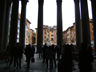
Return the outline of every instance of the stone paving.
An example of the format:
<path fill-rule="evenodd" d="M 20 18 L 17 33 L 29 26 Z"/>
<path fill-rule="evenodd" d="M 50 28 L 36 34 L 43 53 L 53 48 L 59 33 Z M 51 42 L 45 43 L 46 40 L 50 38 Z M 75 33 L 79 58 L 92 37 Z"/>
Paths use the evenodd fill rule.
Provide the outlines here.
<path fill-rule="evenodd" d="M 31 63 L 30 66 L 29 70 L 26 66 L 25 57 L 26 56 L 23 56 L 22 63 L 22 68 L 20 69 L 15 69 L 12 65 L 9 70 L 9 68 L 7 63 L 0 63 L 0 72 L 57 72 L 57 66 L 55 69 L 55 67 L 51 70 L 45 66 L 47 65 L 43 63 L 42 64 L 42 59 L 39 58 L 38 54 L 35 54 L 35 63 Z"/>
<path fill-rule="evenodd" d="M 57 65 L 55 69 L 55 67 L 51 70 L 45 66 L 47 65 L 43 63 L 42 64 L 42 59 L 39 58 L 38 54 L 35 54 L 35 63 L 31 63 L 30 66 L 29 70 L 28 68 L 26 68 L 25 56 L 23 56 L 22 63 L 22 68 L 20 69 L 16 69 L 12 66 L 11 65 L 10 70 L 7 63 L 5 62 L 0 62 L 0 72 L 58 72 L 57 69 Z M 79 62 L 73 61 L 74 63 L 74 70 L 71 72 L 79 72 L 78 63 Z M 93 67 L 93 71 L 91 72 L 96 72 L 96 60 L 94 60 Z"/>

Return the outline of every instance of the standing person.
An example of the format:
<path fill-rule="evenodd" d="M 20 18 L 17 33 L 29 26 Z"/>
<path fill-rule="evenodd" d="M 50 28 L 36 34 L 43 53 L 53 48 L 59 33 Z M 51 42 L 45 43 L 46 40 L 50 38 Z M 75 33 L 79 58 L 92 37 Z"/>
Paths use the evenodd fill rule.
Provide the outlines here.
<path fill-rule="evenodd" d="M 11 66 L 14 59 L 14 48 L 12 46 L 8 45 L 7 49 L 8 53 L 8 58 L 9 64 L 8 62 L 10 68 L 10 66 Z"/>
<path fill-rule="evenodd" d="M 62 59 L 61 57 L 59 64 L 58 65 L 58 71 L 61 72 L 72 72 L 72 51 L 71 46 L 67 45 L 65 45 L 64 50 L 62 55 Z"/>
<path fill-rule="evenodd" d="M 32 58 L 31 59 L 33 63 L 35 60 L 34 56 L 35 52 L 35 47 L 33 45 L 31 49 L 32 49 L 32 57 L 31 55 Z"/>
<path fill-rule="evenodd" d="M 50 46 L 49 50 L 50 62 L 50 68 L 53 69 L 53 62 L 56 68 L 56 63 L 55 54 L 55 52 L 56 54 L 55 49 L 53 44 L 52 46 Z"/>
<path fill-rule="evenodd" d="M 23 49 L 18 42 L 18 67 L 21 68 L 21 61 L 23 54 Z"/>
<path fill-rule="evenodd" d="M 43 59 L 43 63 L 45 63 L 46 59 L 46 49 L 48 48 L 46 44 L 45 42 L 45 44 L 42 48 L 42 53 Z"/>
<path fill-rule="evenodd" d="M 80 58 L 79 64 L 80 72 L 86 72 L 84 71 L 88 72 L 91 72 L 92 70 L 92 66 L 93 58 L 90 45 L 88 46 L 87 46 L 83 43 L 82 42 L 81 47 L 79 54 L 79 60 Z"/>
<path fill-rule="evenodd" d="M 27 68 L 31 67 L 30 66 L 30 61 L 32 56 L 32 52 L 31 45 L 30 44 L 26 46 L 25 53 L 26 56 Z"/>
<path fill-rule="evenodd" d="M 49 47 L 47 46 L 45 50 L 45 59 L 47 67 L 48 68 L 50 57 L 50 45 Z"/>
<path fill-rule="evenodd" d="M 34 57 L 35 52 L 35 48 L 36 47 L 32 46 L 32 50 L 33 56 Z"/>
<path fill-rule="evenodd" d="M 57 55 L 57 59 L 59 62 L 60 58 L 60 55 L 61 51 L 59 47 L 57 46 L 55 47 Z"/>
<path fill-rule="evenodd" d="M 20 68 L 21 68 L 21 62 L 23 51 L 22 47 L 21 49 L 19 42 L 18 44 L 17 42 L 14 48 L 14 65 L 17 69 Z"/>

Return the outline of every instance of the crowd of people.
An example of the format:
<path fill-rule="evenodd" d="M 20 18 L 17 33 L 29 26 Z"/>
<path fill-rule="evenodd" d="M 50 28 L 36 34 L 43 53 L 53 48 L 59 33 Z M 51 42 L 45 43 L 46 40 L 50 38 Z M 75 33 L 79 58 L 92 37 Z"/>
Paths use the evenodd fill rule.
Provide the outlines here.
<path fill-rule="evenodd" d="M 18 43 L 14 46 L 9 46 L 9 44 L 7 48 L 8 60 L 8 64 L 10 68 L 11 64 L 12 66 L 13 64 L 16 69 L 21 68 L 21 62 L 23 55 L 23 53 L 26 57 L 27 68 L 31 67 L 30 66 L 30 61 L 33 57 L 34 58 L 35 49 L 34 46 L 29 45 L 31 44 L 27 45 L 25 46 L 27 47 L 23 48 L 21 47 L 19 43 Z"/>
<path fill-rule="evenodd" d="M 26 51 L 24 53 L 26 57 L 27 67 L 28 69 L 30 66 L 31 59 L 35 59 L 34 58 L 35 49 L 33 45 L 31 48 L 31 45 L 27 45 L 24 51 Z"/>
<path fill-rule="evenodd" d="M 18 43 L 14 46 L 9 46 L 8 44 L 7 50 L 8 54 L 8 58 L 9 68 L 13 63 L 14 67 L 19 68 L 21 68 L 21 61 L 23 52 L 22 48 L 21 48 L 19 43 Z"/>
<path fill-rule="evenodd" d="M 90 45 L 87 45 L 83 43 L 78 46 L 74 45 L 76 46 L 70 45 L 64 45 L 63 48 L 64 48 L 61 59 L 60 60 L 58 66 L 58 72 L 72 72 L 74 69 L 74 62 L 73 64 L 74 56 L 74 48 L 77 49 L 78 49 L 78 62 L 77 60 L 78 63 L 78 67 L 80 72 L 91 72 L 92 70 L 92 66 L 93 58 L 92 53 L 92 49 Z M 76 61 L 77 59 L 74 60 Z"/>
<path fill-rule="evenodd" d="M 61 48 L 56 45 L 51 45 L 49 47 L 45 42 L 45 45 L 42 46 L 42 52 L 41 53 L 42 56 L 41 57 L 43 58 L 43 63 L 45 63 L 47 67 L 47 68 L 51 68 L 52 69 L 53 67 L 56 67 L 57 65 L 55 65 L 59 63 L 60 64 L 60 68 L 63 68 L 61 67 L 62 64 L 63 66 L 65 65 L 65 68 L 68 65 L 69 68 L 70 65 L 67 64 L 69 62 L 69 64 L 71 64 L 72 66 L 71 67 L 73 66 L 72 60 L 73 60 L 73 58 L 75 58 L 74 52 L 76 48 L 76 46 L 71 44 L 71 45 L 66 44 L 66 45 L 63 45 L 63 51 L 61 51 Z M 60 64 L 60 61 L 64 62 Z M 61 61 L 64 60 L 64 61 Z M 64 65 L 63 64 L 64 63 Z M 64 63 L 65 62 L 65 63 Z"/>
<path fill-rule="evenodd" d="M 35 47 L 30 45 L 31 44 L 27 45 L 25 45 L 27 46 L 23 49 L 18 42 L 15 46 L 9 46 L 9 44 L 7 48 L 8 60 L 9 66 L 14 65 L 15 68 L 21 68 L 21 62 L 23 55 L 24 54 L 26 58 L 26 63 L 28 69 L 30 66 L 30 61 L 31 63 L 33 59 L 34 61 Z M 47 44 L 43 45 L 41 49 L 42 49 L 42 52 L 41 52 L 43 63 L 45 63 L 47 67 L 48 69 L 48 67 L 53 68 L 53 66 L 56 67 L 56 58 L 59 62 L 60 56 L 60 48 L 57 46 L 53 45 L 47 46 Z"/>
<path fill-rule="evenodd" d="M 86 46 L 83 44 L 81 45 L 77 48 L 78 47 L 74 45 L 70 45 L 66 44 L 68 45 L 63 45 L 63 51 L 61 51 L 61 47 L 60 49 L 57 45 L 53 45 L 47 46 L 47 44 L 46 44 L 44 45 L 43 45 L 41 49 L 42 49 L 41 55 L 42 59 L 42 61 L 45 65 L 46 63 L 46 67 L 52 69 L 53 69 L 53 67 L 57 68 L 56 67 L 58 63 L 58 69 L 59 71 L 57 72 L 72 72 L 73 68 L 74 65 L 72 61 L 73 61 L 74 55 L 74 50 L 77 49 L 79 49 L 78 59 L 79 61 L 78 60 L 79 64 L 78 65 L 81 71 L 81 72 L 85 70 L 84 69 L 86 70 L 84 71 L 91 72 L 92 68 L 92 64 L 91 64 L 93 60 L 92 53 L 91 49 L 92 49 L 89 45 L 86 49 Z M 35 47 L 30 45 L 31 44 L 27 45 L 26 46 L 23 50 L 19 43 L 18 43 L 13 47 L 8 46 L 7 49 L 8 54 L 9 58 L 8 57 L 9 65 L 10 67 L 13 63 L 14 67 L 19 68 L 21 68 L 21 62 L 23 54 L 26 56 L 26 62 L 27 68 L 30 68 L 30 63 L 31 61 L 35 62 L 34 61 Z M 86 67 L 86 68 L 84 67 L 85 65 Z"/>
<path fill-rule="evenodd" d="M 42 51 L 43 63 L 46 63 L 47 69 L 49 65 L 50 68 L 53 68 L 53 64 L 56 68 L 56 54 L 58 53 L 57 48 L 58 50 L 58 47 L 53 45 L 49 46 L 47 46 L 46 44 L 42 47 Z"/>

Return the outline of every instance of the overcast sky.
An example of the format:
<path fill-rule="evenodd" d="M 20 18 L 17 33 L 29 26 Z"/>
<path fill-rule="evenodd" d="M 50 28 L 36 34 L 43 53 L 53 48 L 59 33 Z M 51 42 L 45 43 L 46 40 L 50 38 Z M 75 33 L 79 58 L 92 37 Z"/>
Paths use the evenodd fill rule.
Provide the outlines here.
<path fill-rule="evenodd" d="M 57 9 L 56 0 L 44 0 L 44 4 L 43 8 L 44 6 L 43 15 L 43 24 L 46 25 L 53 26 L 57 24 Z M 75 17 L 74 6 L 74 0 L 62 0 L 62 18 L 63 26 L 63 30 L 65 30 L 70 26 L 72 26 L 75 21 Z M 29 2 L 27 4 L 27 11 L 26 15 L 27 19 L 31 22 L 31 26 L 30 26 L 34 31 L 36 27 L 37 29 L 38 17 L 38 0 L 29 0 Z M 89 16 L 91 19 L 91 2 L 89 2 L 89 0 L 88 1 L 89 12 Z M 21 7 L 21 3 L 20 5 L 19 12 L 20 12 Z"/>

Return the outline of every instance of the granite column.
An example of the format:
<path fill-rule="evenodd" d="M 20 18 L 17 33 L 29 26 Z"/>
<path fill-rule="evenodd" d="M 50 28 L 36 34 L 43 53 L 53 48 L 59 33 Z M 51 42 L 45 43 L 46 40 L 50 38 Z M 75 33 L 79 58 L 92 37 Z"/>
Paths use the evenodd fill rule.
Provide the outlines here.
<path fill-rule="evenodd" d="M 62 44 L 63 40 L 62 42 L 62 0 L 57 0 L 57 45 L 60 49 L 60 52 L 64 51 L 62 49 L 63 44 L 62 46 Z"/>
<path fill-rule="evenodd" d="M 43 6 L 44 0 L 38 0 L 38 24 L 37 37 L 37 52 L 39 52 L 40 53 L 42 48 L 43 42 Z"/>
<path fill-rule="evenodd" d="M 13 5 L 12 6 L 12 11 L 11 18 L 10 31 L 9 44 L 11 47 L 14 47 L 17 41 L 17 31 L 18 19 L 18 10 L 19 4 L 19 0 L 12 0 Z"/>
<path fill-rule="evenodd" d="M 76 31 L 76 44 L 78 47 L 81 43 L 82 38 L 81 29 L 80 16 L 80 9 L 79 0 L 74 0 L 75 8 L 75 19 Z"/>
<path fill-rule="evenodd" d="M 21 16 L 20 19 L 21 17 L 20 21 L 21 19 L 20 24 L 20 44 L 23 49 L 25 46 L 25 31 L 26 19 L 26 7 L 28 0 L 21 0 L 22 6 L 21 12 Z"/>

